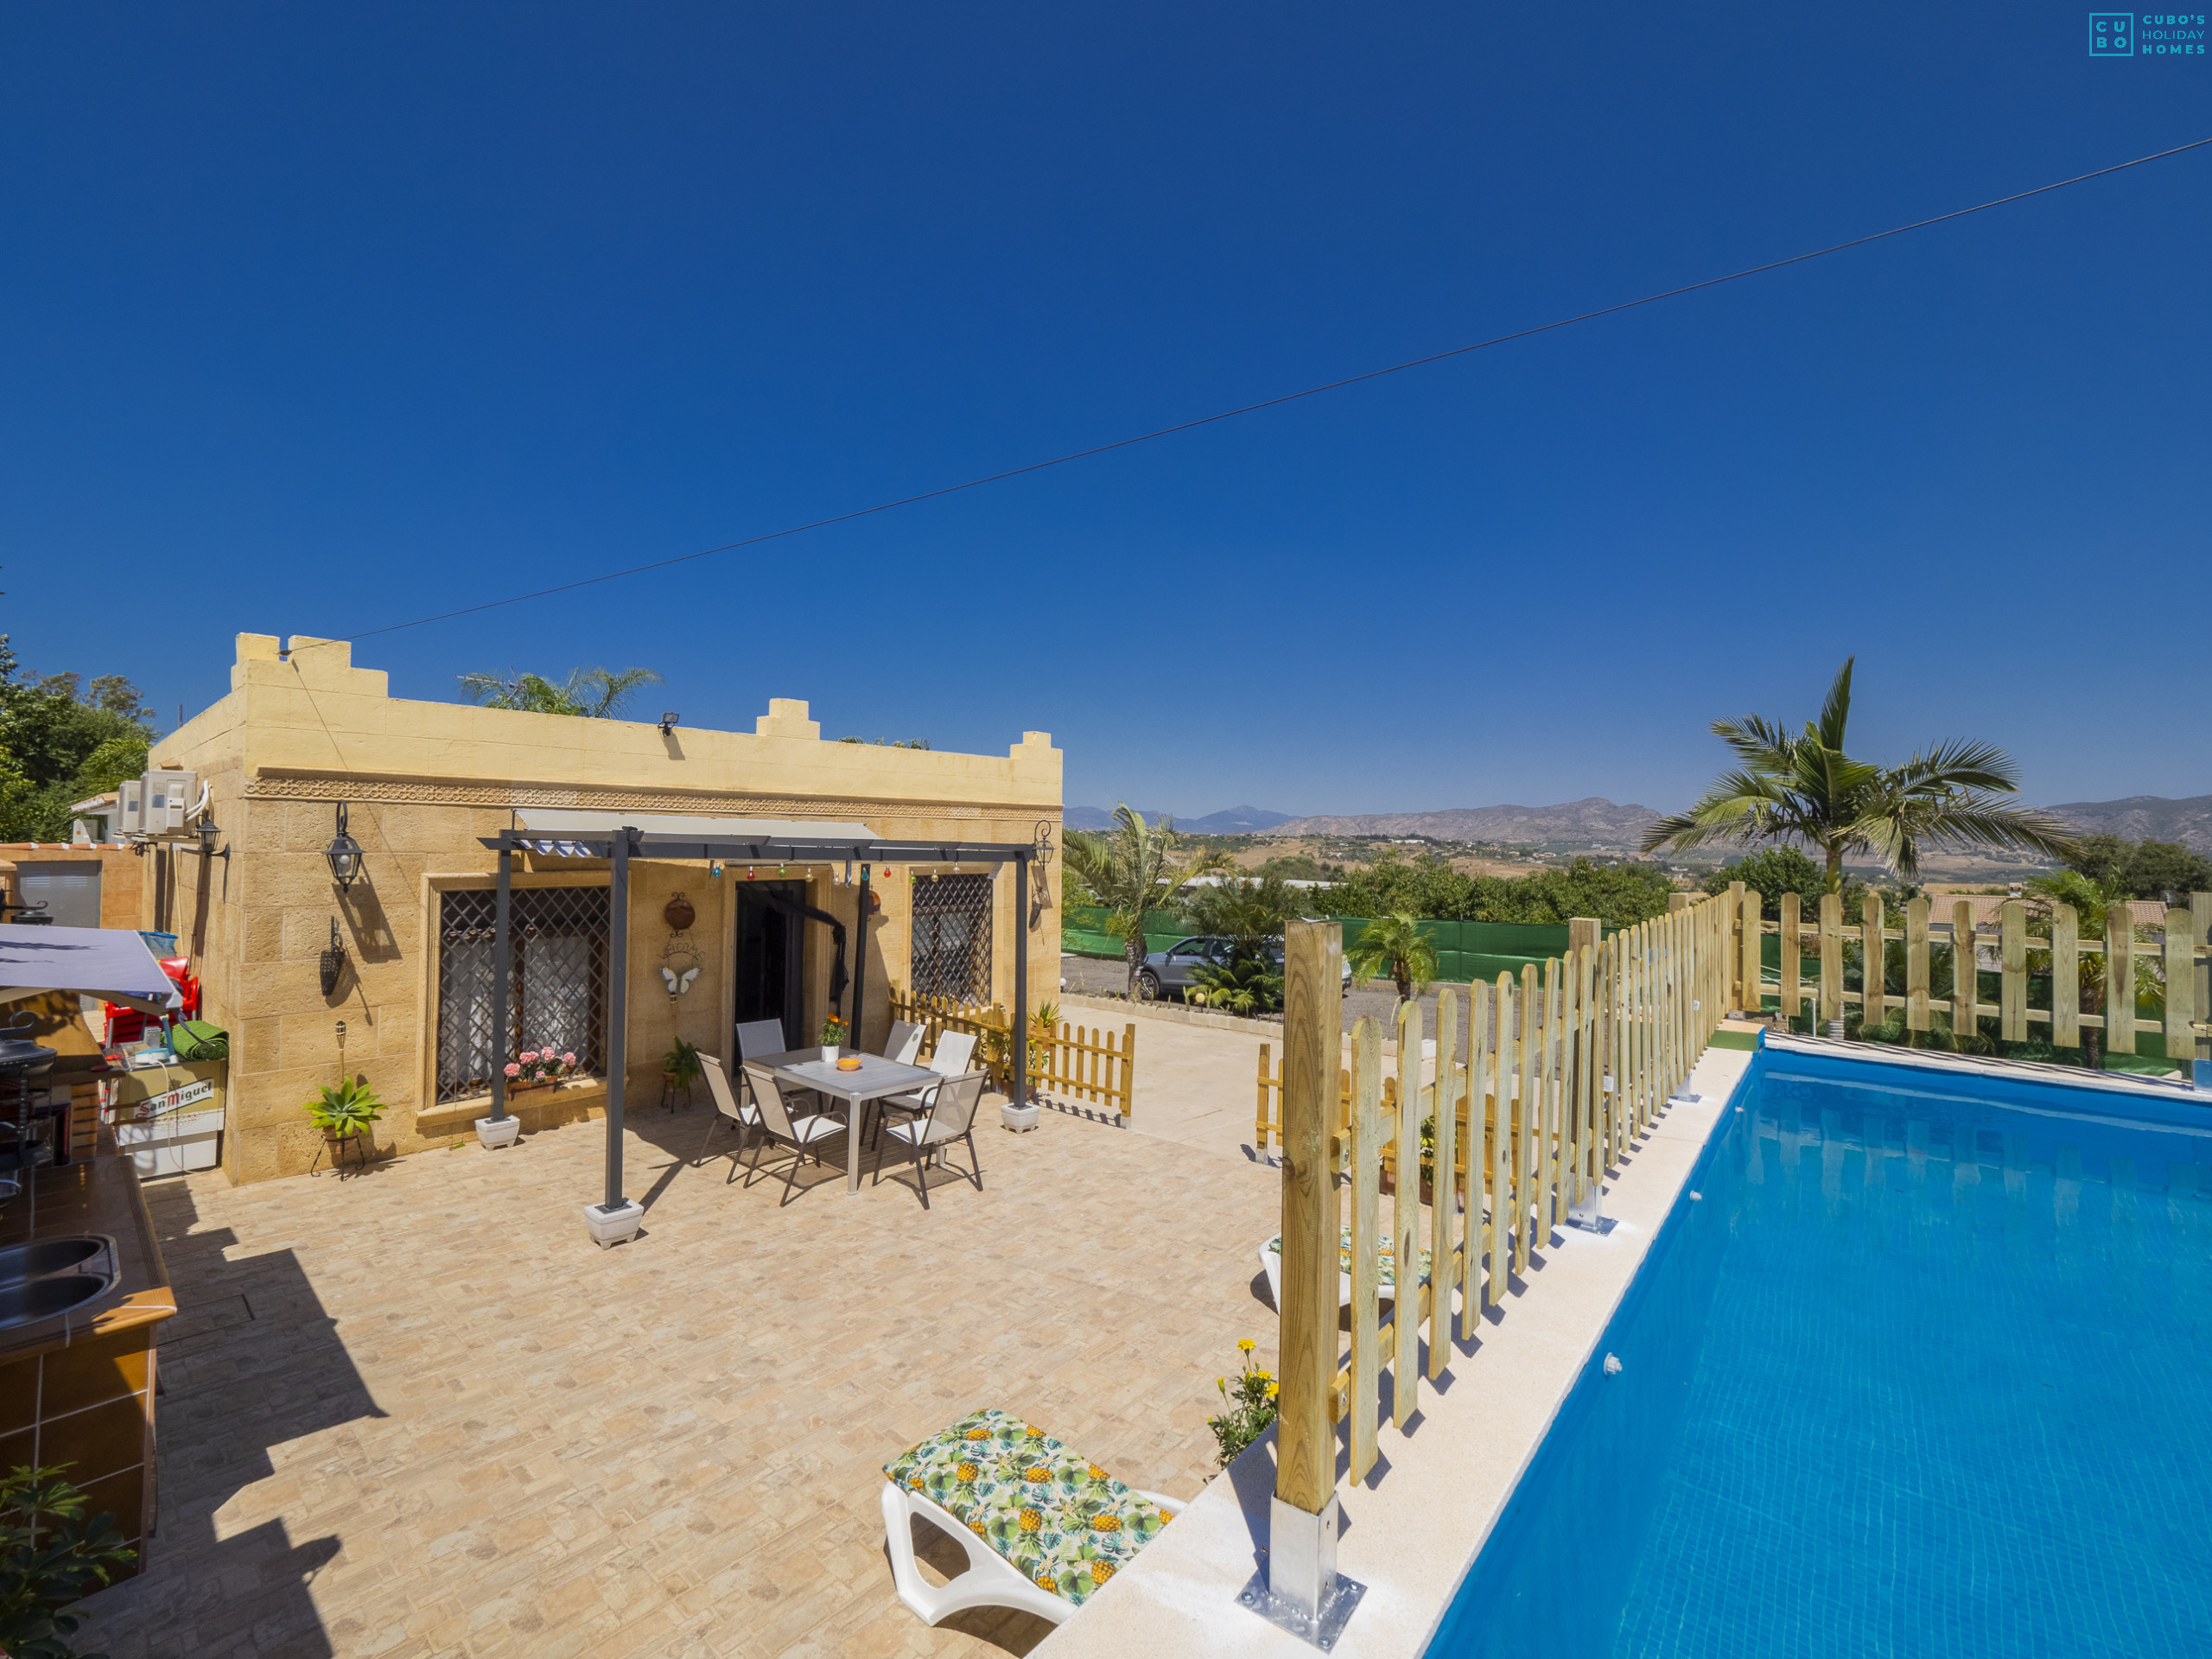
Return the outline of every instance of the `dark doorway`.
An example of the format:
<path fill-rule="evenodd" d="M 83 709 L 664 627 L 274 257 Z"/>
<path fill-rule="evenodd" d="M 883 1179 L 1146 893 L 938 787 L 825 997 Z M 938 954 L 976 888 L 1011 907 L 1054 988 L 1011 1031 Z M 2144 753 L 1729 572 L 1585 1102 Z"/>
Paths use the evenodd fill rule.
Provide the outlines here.
<path fill-rule="evenodd" d="M 803 1028 L 804 995 L 804 918 L 764 902 L 760 890 L 768 889 L 798 905 L 807 902 L 807 885 L 801 881 L 739 881 L 735 886 L 734 1020 L 737 1025 L 771 1019 L 781 1021 L 787 1051 L 809 1046 Z"/>

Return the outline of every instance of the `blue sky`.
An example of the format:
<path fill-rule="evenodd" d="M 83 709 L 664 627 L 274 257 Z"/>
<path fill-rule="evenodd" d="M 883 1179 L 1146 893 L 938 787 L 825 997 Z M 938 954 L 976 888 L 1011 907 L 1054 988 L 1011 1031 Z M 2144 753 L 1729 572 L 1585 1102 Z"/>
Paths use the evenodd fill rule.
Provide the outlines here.
<path fill-rule="evenodd" d="M 2090 60 L 2082 6 L 1361 8 L 1249 1 L 1193 6 L 10 6 L 0 18 L 1 620 L 29 668 L 133 674 L 167 716 L 221 695 L 235 631 L 345 635 L 868 505 L 1917 219 L 2212 134 L 2212 57 Z M 2006 743 L 2039 800 L 2212 792 L 2202 728 L 2212 149 L 1929 232 L 1021 480 L 690 566 L 358 644 L 401 695 L 444 698 L 468 668 L 653 665 L 688 724 L 747 728 L 772 695 L 808 697 L 826 729 L 990 751 L 1042 727 L 1067 751 L 1067 800 L 1359 811 L 1603 796 L 1678 806 L 1718 767 L 1714 714 L 1809 715 L 1840 658 L 1859 656 L 1859 746 L 1881 759 L 1947 734 Z"/>

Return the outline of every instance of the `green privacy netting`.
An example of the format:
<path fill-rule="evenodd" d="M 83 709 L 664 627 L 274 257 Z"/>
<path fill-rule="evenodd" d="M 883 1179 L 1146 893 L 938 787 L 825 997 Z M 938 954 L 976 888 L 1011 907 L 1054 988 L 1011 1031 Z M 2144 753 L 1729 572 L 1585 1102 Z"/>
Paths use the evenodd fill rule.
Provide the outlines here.
<path fill-rule="evenodd" d="M 1426 920 L 1418 925 L 1438 952 L 1438 979 L 1450 983 L 1492 979 L 1500 972 L 1517 974 L 1523 964 L 1565 956 L 1571 931 L 1564 925 L 1504 924 L 1450 920 Z M 1124 952 L 1121 939 L 1103 931 L 1109 912 L 1102 907 L 1070 906 L 1063 911 L 1063 950 L 1071 954 L 1119 959 Z M 1147 912 L 1145 927 L 1147 952 L 1164 950 L 1193 931 L 1164 912 Z M 1338 917 L 1348 950 L 1370 924 L 1370 918 Z"/>

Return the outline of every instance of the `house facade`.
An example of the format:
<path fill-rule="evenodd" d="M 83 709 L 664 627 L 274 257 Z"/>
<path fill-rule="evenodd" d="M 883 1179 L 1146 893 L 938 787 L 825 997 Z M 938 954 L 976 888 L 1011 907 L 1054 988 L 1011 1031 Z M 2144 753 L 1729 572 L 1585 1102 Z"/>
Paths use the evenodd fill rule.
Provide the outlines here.
<path fill-rule="evenodd" d="M 482 838 L 578 810 L 702 816 L 742 823 L 860 823 L 887 842 L 1025 843 L 1060 828 L 1061 756 L 1045 733 L 1028 732 L 1001 757 L 824 741 L 804 702 L 776 698 L 749 734 L 391 698 L 384 672 L 353 666 L 347 642 L 240 634 L 229 694 L 157 747 L 156 765 L 194 772 L 207 794 L 193 834 L 150 845 L 147 926 L 176 933 L 201 981 L 204 1015 L 232 1033 L 225 1170 L 239 1183 L 307 1171 L 324 1151 L 305 1104 L 342 1075 L 365 1078 L 386 1105 L 378 1149 L 408 1153 L 455 1145 L 489 1109 L 489 1077 L 512 1053 L 493 1053 L 494 855 Z M 631 864 L 627 962 L 609 962 L 608 866 L 552 844 L 514 861 L 506 1046 L 575 1054 L 579 1076 L 510 1097 L 527 1132 L 604 1113 L 609 976 L 623 974 L 628 1109 L 648 1110 L 660 1095 L 661 1056 L 679 1039 L 732 1058 L 737 1023 L 778 1019 L 794 1046 L 812 1043 L 830 1004 L 835 941 L 818 912 L 843 925 L 849 969 L 864 950 L 868 993 L 857 1042 L 875 1048 L 887 1033 L 891 990 L 1013 1007 L 1016 927 L 1027 927 L 1031 1006 L 1052 1001 L 1058 973 L 1058 857 L 1039 860 L 1023 892 L 1014 866 L 872 865 L 866 927 L 850 865 L 834 861 L 764 868 L 658 858 Z M 328 854 L 340 830 L 359 847 L 359 874 L 341 885 Z"/>

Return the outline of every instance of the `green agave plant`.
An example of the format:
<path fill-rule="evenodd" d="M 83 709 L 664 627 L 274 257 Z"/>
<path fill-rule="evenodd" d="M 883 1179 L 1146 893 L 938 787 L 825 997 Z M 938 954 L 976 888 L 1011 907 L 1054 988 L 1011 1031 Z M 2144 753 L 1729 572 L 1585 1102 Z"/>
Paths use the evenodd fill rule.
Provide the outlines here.
<path fill-rule="evenodd" d="M 335 1085 L 326 1086 L 305 1107 L 309 1117 L 328 1139 L 341 1140 L 363 1133 L 381 1116 L 386 1108 L 366 1082 L 350 1077 Z"/>

